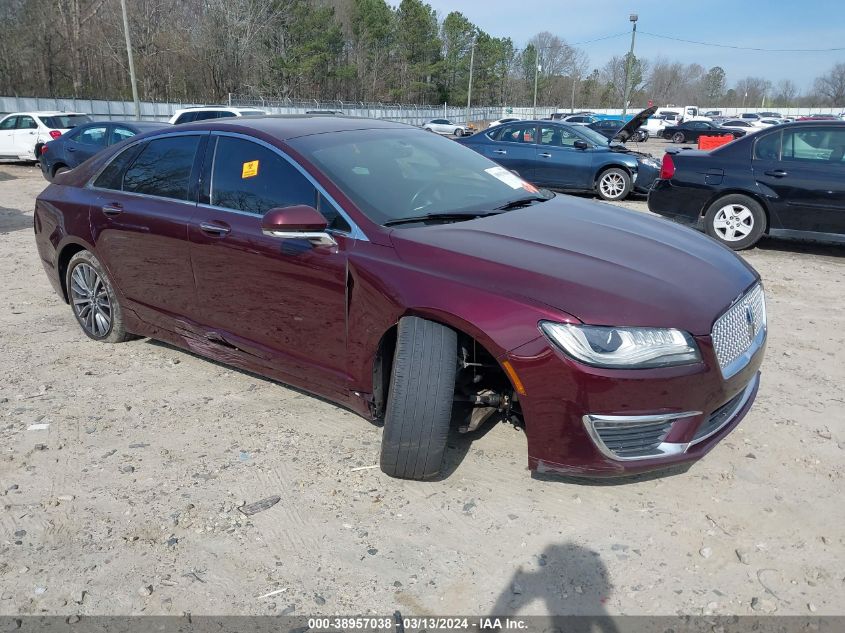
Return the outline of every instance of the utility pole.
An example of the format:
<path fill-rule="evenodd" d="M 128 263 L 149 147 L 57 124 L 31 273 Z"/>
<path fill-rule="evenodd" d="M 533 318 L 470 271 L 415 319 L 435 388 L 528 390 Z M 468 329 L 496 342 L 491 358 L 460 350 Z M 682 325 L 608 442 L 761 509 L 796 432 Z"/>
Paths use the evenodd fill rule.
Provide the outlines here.
<path fill-rule="evenodd" d="M 637 14 L 630 14 L 629 19 L 632 24 L 632 36 L 630 49 L 626 65 L 625 86 L 623 106 L 622 112 L 623 118 L 626 113 L 631 89 L 631 84 L 632 64 L 634 56 L 635 39 L 638 16 Z"/>
<path fill-rule="evenodd" d="M 571 101 L 570 112 L 574 114 L 575 95 L 576 91 L 576 84 L 577 78 L 574 70 L 572 76 L 572 80 Z"/>
<path fill-rule="evenodd" d="M 128 16 L 126 6 L 126 0 L 121 0 L 121 6 L 126 46 L 127 52 L 131 86 L 134 104 L 135 114 L 135 119 L 141 121 L 140 103 L 137 89 L 137 85 L 131 43 Z"/>
<path fill-rule="evenodd" d="M 538 74 L 540 69 L 539 60 L 539 47 L 535 47 L 535 70 L 534 85 L 533 108 L 533 119 L 536 120 L 537 118 L 536 114 L 537 100 Z"/>
<path fill-rule="evenodd" d="M 467 97 L 466 118 L 467 132 L 470 121 L 470 116 L 471 96 L 473 72 L 474 58 L 474 50 L 476 43 L 476 38 L 474 34 L 471 45 L 471 56 L 469 74 L 468 93 Z"/>

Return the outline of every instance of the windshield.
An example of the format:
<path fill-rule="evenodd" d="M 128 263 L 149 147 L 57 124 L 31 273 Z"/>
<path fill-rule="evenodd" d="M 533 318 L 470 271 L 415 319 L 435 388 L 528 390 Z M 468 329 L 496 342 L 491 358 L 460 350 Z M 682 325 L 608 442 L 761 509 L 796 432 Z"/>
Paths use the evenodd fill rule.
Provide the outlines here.
<path fill-rule="evenodd" d="M 41 117 L 45 125 L 50 128 L 59 129 L 70 129 L 78 125 L 80 125 L 93 121 L 89 116 L 82 114 L 69 114 L 67 115 L 57 115 Z"/>
<path fill-rule="evenodd" d="M 574 131 L 590 142 L 597 145 L 608 145 L 608 138 L 591 128 L 583 126 Z"/>
<path fill-rule="evenodd" d="M 538 190 L 509 171 L 470 149 L 448 139 L 419 130 L 386 129 L 382 130 L 358 130 L 306 136 L 291 140 L 290 144 L 303 153 L 356 204 L 367 217 L 380 224 L 431 214 L 471 214 L 475 212 L 490 212 L 512 201 L 538 195 Z"/>

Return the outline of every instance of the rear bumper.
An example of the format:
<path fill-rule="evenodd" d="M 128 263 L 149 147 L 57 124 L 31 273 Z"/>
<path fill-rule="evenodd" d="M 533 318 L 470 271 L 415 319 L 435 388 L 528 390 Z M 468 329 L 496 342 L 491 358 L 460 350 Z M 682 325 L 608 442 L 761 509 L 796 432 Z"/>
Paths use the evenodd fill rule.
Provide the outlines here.
<path fill-rule="evenodd" d="M 736 427 L 752 407 L 759 384 L 759 371 L 766 345 L 760 347 L 744 368 L 726 380 L 721 376 L 710 336 L 696 337 L 704 362 L 694 365 L 646 370 L 610 370 L 585 366 L 570 359 L 542 338 L 536 339 L 511 353 L 508 359 L 525 386 L 527 394 L 520 400 L 525 421 L 530 469 L 542 473 L 597 477 L 618 477 L 660 470 L 693 462 L 701 458 Z M 662 423 L 658 419 L 667 422 L 658 434 L 658 449 L 641 455 L 619 452 L 616 433 L 629 432 L 617 428 L 597 430 L 602 420 L 625 425 L 653 425 Z"/>
<path fill-rule="evenodd" d="M 711 195 L 710 191 L 695 190 L 689 187 L 678 187 L 669 180 L 661 179 L 655 179 L 648 193 L 648 207 L 650 211 L 684 225 L 703 230 L 703 211 Z"/>

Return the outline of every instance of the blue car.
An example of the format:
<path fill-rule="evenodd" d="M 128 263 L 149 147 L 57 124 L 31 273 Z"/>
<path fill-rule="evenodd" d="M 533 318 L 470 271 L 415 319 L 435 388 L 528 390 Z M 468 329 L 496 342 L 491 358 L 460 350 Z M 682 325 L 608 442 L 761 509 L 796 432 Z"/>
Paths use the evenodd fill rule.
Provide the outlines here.
<path fill-rule="evenodd" d="M 621 129 L 612 140 L 587 127 L 552 121 L 520 121 L 492 127 L 485 131 L 457 141 L 513 171 L 537 186 L 564 191 L 594 192 L 604 200 L 616 201 L 625 199 L 632 191 L 647 193 L 660 170 L 660 163 L 650 155 L 627 149 L 624 143 L 653 111 L 652 107 L 640 113 Z"/>
<path fill-rule="evenodd" d="M 56 174 L 72 169 L 87 160 L 106 147 L 117 143 L 141 133 L 169 127 L 169 123 L 129 121 L 101 121 L 87 123 L 76 127 L 52 141 L 45 143 L 40 150 L 39 161 L 44 177 L 50 182 Z"/>

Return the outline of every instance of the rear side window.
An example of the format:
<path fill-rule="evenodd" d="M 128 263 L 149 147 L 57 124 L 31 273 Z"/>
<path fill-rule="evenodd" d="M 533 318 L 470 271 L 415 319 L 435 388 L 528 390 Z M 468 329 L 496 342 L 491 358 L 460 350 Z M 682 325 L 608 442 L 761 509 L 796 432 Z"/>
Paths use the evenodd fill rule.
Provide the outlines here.
<path fill-rule="evenodd" d="M 56 115 L 44 117 L 41 117 L 43 122 L 47 127 L 57 129 L 68 129 L 93 121 L 90 117 L 86 115 L 78 114 L 80 115 Z"/>
<path fill-rule="evenodd" d="M 510 125 L 502 128 L 496 135 L 495 140 L 507 142 L 526 143 L 534 143 L 535 127 L 532 125 Z"/>
<path fill-rule="evenodd" d="M 126 172 L 123 179 L 123 191 L 183 200 L 188 200 L 189 181 L 197 148 L 200 140 L 200 136 L 170 136 L 149 141 Z"/>
<path fill-rule="evenodd" d="M 123 175 L 126 169 L 143 146 L 141 143 L 128 148 L 120 153 L 108 165 L 101 173 L 93 183 L 94 187 L 120 191 L 122 188 Z"/>
<path fill-rule="evenodd" d="M 215 206 L 262 215 L 271 209 L 301 204 L 317 207 L 316 189 L 293 165 L 266 147 L 244 139 L 222 136 L 218 138 L 213 164 L 210 197 L 210 203 Z"/>
<path fill-rule="evenodd" d="M 196 122 L 197 121 L 215 119 L 224 115 L 220 112 L 216 111 L 201 111 L 197 112 L 192 120 Z"/>
<path fill-rule="evenodd" d="M 72 140 L 80 144 L 103 147 L 107 144 L 107 126 L 97 126 L 88 128 L 75 135 Z"/>
<path fill-rule="evenodd" d="M 235 113 L 227 111 L 222 111 L 215 113 L 217 114 L 217 118 L 227 118 L 234 117 L 238 116 Z"/>
<path fill-rule="evenodd" d="M 780 156 L 781 140 L 781 132 L 760 137 L 756 140 L 754 152 L 755 159 L 764 160 L 779 160 Z"/>

